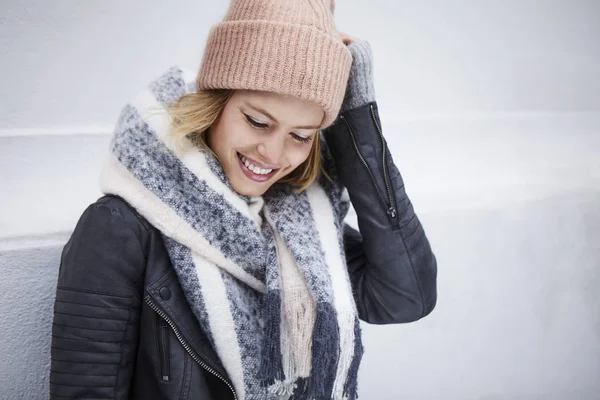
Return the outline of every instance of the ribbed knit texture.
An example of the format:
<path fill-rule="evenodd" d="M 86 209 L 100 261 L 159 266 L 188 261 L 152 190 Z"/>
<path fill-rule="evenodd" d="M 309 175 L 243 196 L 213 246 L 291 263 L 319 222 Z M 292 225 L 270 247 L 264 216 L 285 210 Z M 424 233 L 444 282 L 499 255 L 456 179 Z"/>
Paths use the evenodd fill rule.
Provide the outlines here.
<path fill-rule="evenodd" d="M 274 92 L 316 102 L 325 112 L 322 128 L 329 126 L 335 119 L 343 101 L 352 60 L 351 54 L 342 41 L 333 20 L 334 2 L 326 0 L 233 0 L 223 21 L 212 28 L 207 41 L 203 59 L 197 79 L 197 89 L 242 89 Z"/>
<path fill-rule="evenodd" d="M 349 76 L 348 83 L 343 103 L 340 112 L 342 112 L 362 106 L 370 102 L 375 101 L 375 91 L 373 73 L 372 51 L 369 43 L 363 40 L 351 43 L 348 47 L 352 55 L 352 65 Z"/>

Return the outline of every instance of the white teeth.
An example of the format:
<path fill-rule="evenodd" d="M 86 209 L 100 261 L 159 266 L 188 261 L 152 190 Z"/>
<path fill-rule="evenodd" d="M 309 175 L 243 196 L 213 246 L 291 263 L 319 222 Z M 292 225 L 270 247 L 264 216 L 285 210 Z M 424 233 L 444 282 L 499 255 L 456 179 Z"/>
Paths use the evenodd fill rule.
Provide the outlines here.
<path fill-rule="evenodd" d="M 246 167 L 250 170 L 256 174 L 265 175 L 270 173 L 274 170 L 270 169 L 263 169 L 256 166 L 255 166 L 251 163 L 242 155 L 240 155 L 240 158 Z"/>

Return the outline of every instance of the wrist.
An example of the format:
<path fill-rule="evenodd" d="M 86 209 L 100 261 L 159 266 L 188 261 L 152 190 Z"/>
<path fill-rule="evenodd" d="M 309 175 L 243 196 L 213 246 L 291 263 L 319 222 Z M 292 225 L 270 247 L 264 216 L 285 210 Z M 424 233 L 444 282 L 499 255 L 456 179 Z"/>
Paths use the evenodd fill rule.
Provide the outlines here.
<path fill-rule="evenodd" d="M 352 55 L 352 63 L 344 99 L 340 111 L 341 112 L 359 107 L 375 100 L 375 93 L 373 77 L 372 54 L 371 47 L 367 41 L 364 40 L 351 43 L 347 46 Z"/>

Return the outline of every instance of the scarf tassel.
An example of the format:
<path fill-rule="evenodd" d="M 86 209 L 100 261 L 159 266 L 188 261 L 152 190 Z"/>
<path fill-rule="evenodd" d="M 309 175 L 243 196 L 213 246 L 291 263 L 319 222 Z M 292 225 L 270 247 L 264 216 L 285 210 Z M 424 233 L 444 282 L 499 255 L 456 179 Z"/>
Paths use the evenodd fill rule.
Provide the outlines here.
<path fill-rule="evenodd" d="M 298 400 L 311 400 L 317 398 L 331 398 L 336 372 L 337 363 L 339 358 L 339 330 L 336 317 L 336 313 L 331 304 L 327 303 L 318 303 L 316 309 L 317 312 L 313 331 L 311 372 L 304 393 L 299 394 Z"/>
<path fill-rule="evenodd" d="M 361 331 L 359 319 L 355 317 L 354 328 L 354 350 L 352 359 L 344 387 L 343 391 L 345 398 L 352 399 L 357 399 L 358 397 L 357 379 L 358 375 L 358 371 L 364 350 L 361 339 Z"/>
<path fill-rule="evenodd" d="M 278 382 L 283 382 L 285 378 L 282 362 L 280 329 L 281 315 L 281 298 L 278 290 L 267 292 L 263 308 L 265 323 L 263 339 L 263 352 L 258 374 L 259 379 L 263 382 L 263 386 L 270 387 Z"/>

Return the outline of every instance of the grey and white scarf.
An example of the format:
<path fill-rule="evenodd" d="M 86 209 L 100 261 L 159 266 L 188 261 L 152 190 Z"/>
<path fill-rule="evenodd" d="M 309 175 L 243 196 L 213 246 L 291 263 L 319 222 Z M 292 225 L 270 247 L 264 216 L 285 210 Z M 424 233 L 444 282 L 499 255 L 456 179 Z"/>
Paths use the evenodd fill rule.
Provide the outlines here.
<path fill-rule="evenodd" d="M 193 89 L 193 77 L 174 66 L 124 107 L 119 118 L 101 180 L 102 192 L 121 196 L 162 233 L 171 260 L 188 302 L 224 366 L 240 399 L 355 399 L 357 395 L 357 374 L 363 350 L 358 319 L 347 270 L 341 229 L 349 204 L 345 189 L 337 183 L 333 162 L 322 137 L 323 163 L 333 182 L 321 177 L 300 195 L 287 185 L 275 183 L 263 197 L 248 197 L 237 194 L 230 185 L 221 166 L 213 156 L 199 150 L 188 140 L 174 142 L 169 135 L 169 118 L 164 106 Z"/>

